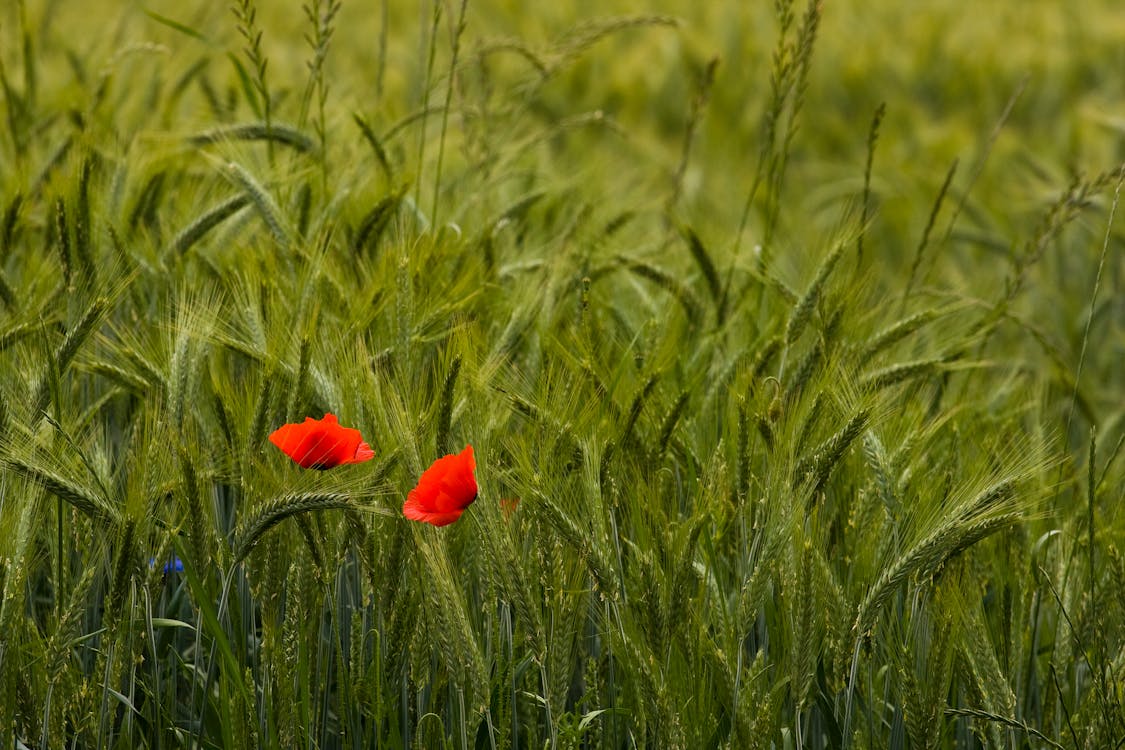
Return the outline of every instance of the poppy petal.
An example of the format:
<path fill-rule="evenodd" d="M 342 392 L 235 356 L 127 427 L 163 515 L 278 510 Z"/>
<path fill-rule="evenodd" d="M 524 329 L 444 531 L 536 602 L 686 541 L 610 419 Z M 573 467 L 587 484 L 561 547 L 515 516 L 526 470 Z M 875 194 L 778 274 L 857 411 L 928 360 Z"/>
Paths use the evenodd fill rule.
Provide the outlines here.
<path fill-rule="evenodd" d="M 366 461 L 374 458 L 374 452 L 370 446 L 365 442 L 361 441 L 355 451 L 353 458 L 348 461 L 348 463 L 357 463 Z"/>
<path fill-rule="evenodd" d="M 328 413 L 319 421 L 308 416 L 303 423 L 282 425 L 269 436 L 269 440 L 303 468 L 328 469 L 339 465 L 367 461 L 374 457 L 374 453 L 368 444 L 363 441 L 359 430 L 340 426 L 335 414 Z"/>
<path fill-rule="evenodd" d="M 444 526 L 453 523 L 461 517 L 463 510 L 458 510 L 447 512 L 431 512 L 423 509 L 416 504 L 408 503 L 404 505 L 404 514 L 406 518 L 413 520 L 429 523 L 435 526 Z"/>
<path fill-rule="evenodd" d="M 478 487 L 474 476 L 475 460 L 471 444 L 459 454 L 450 454 L 437 459 L 420 477 L 417 485 L 409 493 L 403 508 L 404 515 L 408 518 L 440 526 L 455 522 L 462 513 L 478 496 Z"/>

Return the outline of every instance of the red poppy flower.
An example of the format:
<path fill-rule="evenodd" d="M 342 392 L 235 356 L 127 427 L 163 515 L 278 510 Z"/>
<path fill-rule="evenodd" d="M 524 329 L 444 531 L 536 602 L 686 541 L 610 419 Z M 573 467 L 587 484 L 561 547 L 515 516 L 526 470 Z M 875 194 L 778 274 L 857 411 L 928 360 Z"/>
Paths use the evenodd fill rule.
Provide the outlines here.
<path fill-rule="evenodd" d="M 301 467 L 323 470 L 340 465 L 368 461 L 374 457 L 374 452 L 363 439 L 359 430 L 340 426 L 336 416 L 328 412 L 320 421 L 307 417 L 304 423 L 283 425 L 269 436 L 269 440 Z"/>
<path fill-rule="evenodd" d="M 409 519 L 429 523 L 435 526 L 452 524 L 477 497 L 478 489 L 474 474 L 475 462 L 472 445 L 468 445 L 460 454 L 450 454 L 436 460 L 422 475 L 417 485 L 410 492 L 403 508 L 404 515 Z"/>
<path fill-rule="evenodd" d="M 513 498 L 505 498 L 500 500 L 500 506 L 504 519 L 507 521 L 516 510 L 520 502 L 520 498 L 515 497 Z"/>

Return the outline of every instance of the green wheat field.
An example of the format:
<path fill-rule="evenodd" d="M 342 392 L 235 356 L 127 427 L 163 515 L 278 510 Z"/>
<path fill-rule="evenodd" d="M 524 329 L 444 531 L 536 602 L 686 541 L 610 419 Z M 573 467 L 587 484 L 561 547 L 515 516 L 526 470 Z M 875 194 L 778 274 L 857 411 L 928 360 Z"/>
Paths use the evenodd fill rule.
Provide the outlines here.
<path fill-rule="evenodd" d="M 1125 14 L 1116 0 L 894 3 L 890 0 L 609 1 L 429 0 L 149 0 L 4 0 L 0 19 L 0 748 L 420 748 L 425 750 L 951 748 L 1125 748 L 1125 265 Z M 341 465 L 287 458 L 276 431 L 332 414 L 369 444 Z M 404 504 L 439 487 L 461 497 L 441 526 L 406 518 Z M 472 445 L 476 475 L 438 481 L 440 467 L 464 467 Z"/>

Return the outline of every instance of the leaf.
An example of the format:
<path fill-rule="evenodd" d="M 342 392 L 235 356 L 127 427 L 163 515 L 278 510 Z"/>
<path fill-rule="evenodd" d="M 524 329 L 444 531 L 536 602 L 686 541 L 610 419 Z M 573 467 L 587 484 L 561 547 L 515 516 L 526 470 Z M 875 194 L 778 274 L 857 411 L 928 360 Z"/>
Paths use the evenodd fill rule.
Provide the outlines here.
<path fill-rule="evenodd" d="M 155 21 L 176 31 L 210 45 L 211 41 L 207 37 L 197 30 L 173 19 L 166 17 L 148 9 L 143 9 L 145 14 Z"/>

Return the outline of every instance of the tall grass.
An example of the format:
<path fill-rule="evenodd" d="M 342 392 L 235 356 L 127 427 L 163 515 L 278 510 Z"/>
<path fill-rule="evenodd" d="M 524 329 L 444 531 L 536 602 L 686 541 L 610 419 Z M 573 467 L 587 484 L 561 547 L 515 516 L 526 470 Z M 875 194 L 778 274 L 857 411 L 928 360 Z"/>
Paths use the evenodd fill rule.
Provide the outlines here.
<path fill-rule="evenodd" d="M 74 8 L 22 0 L 0 16 L 4 125 L 0 135 L 0 329 L 0 745 L 5 747 L 554 748 L 1121 747 L 1125 740 L 1125 577 L 1120 506 L 1125 485 L 1119 152 L 1054 101 L 1097 94 L 1110 66 L 1096 56 L 1115 30 L 1111 4 L 1091 5 L 1105 32 L 1065 49 L 1063 80 L 1014 77 L 1011 59 L 1034 63 L 1036 46 L 1014 34 L 1009 58 L 984 63 L 962 82 L 988 117 L 934 116 L 963 61 L 930 71 L 849 47 L 847 4 L 685 5 L 681 15 L 574 17 L 578 3 L 529 11 L 498 0 L 369 9 L 323 0 L 291 15 L 251 2 L 115 9 L 114 34 L 89 40 Z M 401 505 L 427 465 L 469 443 L 475 447 L 480 496 L 457 523 L 439 529 L 404 519 Z M 376 459 L 323 472 L 300 470 L 266 440 L 279 425 L 330 412 L 361 430 Z M 1080 137 L 1068 152 L 1045 144 L 1037 120 Z M 857 65 L 868 72 L 852 103 L 825 85 L 855 86 Z M 1050 3 L 1021 3 L 1032 19 L 1054 24 Z M 746 30 L 744 47 L 723 46 L 730 28 Z M 951 23 L 938 6 L 915 24 Z M 937 143 L 923 165 L 902 158 Z"/>

